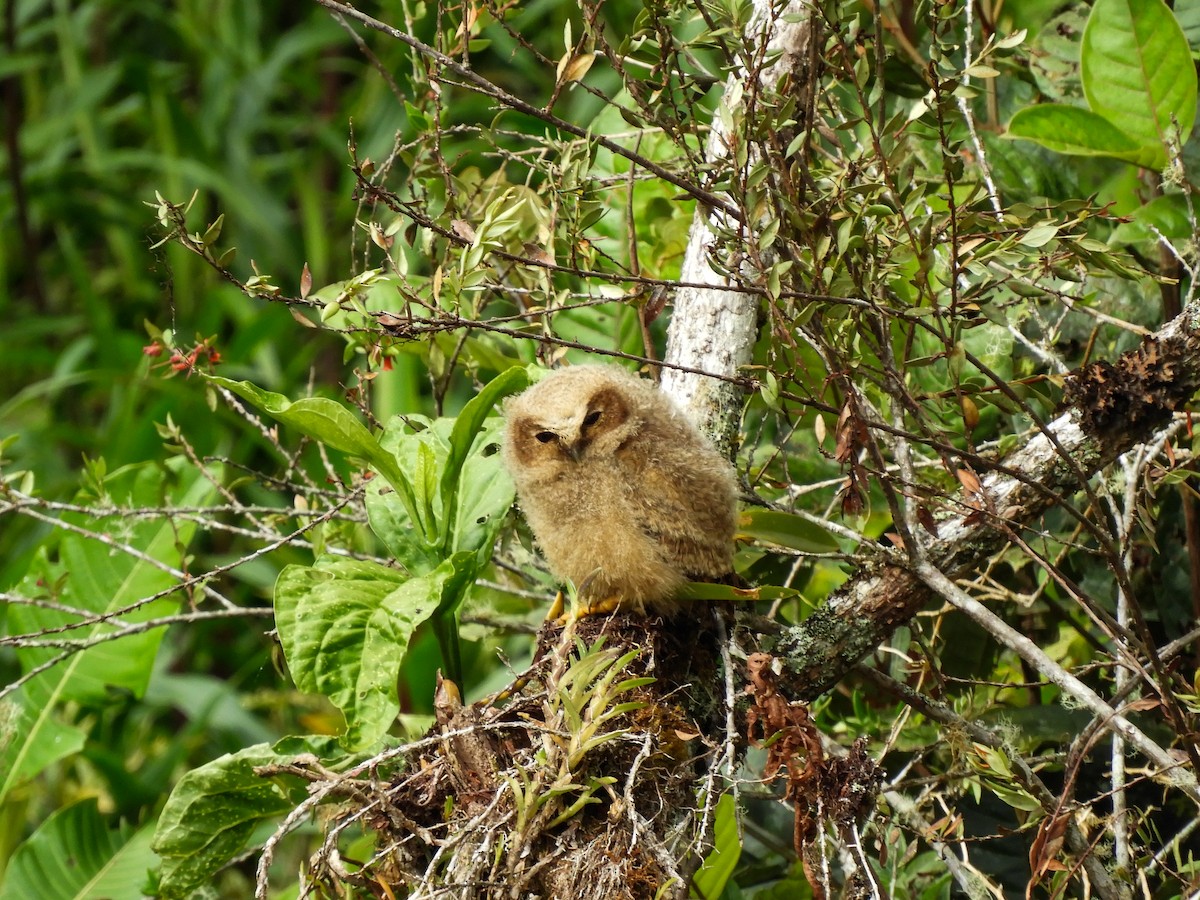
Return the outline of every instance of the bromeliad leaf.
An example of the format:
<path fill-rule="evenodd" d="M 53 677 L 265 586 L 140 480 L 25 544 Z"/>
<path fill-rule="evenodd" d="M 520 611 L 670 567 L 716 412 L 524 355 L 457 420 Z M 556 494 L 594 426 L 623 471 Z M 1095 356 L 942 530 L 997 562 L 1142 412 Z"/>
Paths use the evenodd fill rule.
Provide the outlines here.
<path fill-rule="evenodd" d="M 802 592 L 796 589 L 772 585 L 744 588 L 724 584 L 703 582 L 687 582 L 675 596 L 676 600 L 691 602 L 729 601 L 734 602 L 753 602 L 763 600 L 789 600 L 803 596 Z"/>
<path fill-rule="evenodd" d="M 759 508 L 752 508 L 741 511 L 738 528 L 739 535 L 806 552 L 826 553 L 838 550 L 838 543 L 828 531 L 800 516 L 774 510 Z"/>

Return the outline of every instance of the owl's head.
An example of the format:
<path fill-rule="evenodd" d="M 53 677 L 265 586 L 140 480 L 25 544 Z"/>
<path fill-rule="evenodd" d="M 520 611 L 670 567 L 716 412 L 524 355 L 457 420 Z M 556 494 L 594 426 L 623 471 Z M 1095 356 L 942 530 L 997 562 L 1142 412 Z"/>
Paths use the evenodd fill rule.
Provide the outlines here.
<path fill-rule="evenodd" d="M 539 477 L 544 477 L 613 453 L 641 427 L 645 392 L 654 390 L 647 383 L 615 366 L 585 365 L 556 371 L 505 404 L 506 423 L 504 453 L 508 467 L 516 478 L 537 468 Z"/>

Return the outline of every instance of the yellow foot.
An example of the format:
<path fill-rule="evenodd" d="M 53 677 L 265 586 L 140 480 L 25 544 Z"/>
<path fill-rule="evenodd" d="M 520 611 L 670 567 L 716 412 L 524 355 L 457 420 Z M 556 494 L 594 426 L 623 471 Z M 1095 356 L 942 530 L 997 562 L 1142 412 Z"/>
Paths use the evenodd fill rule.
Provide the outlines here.
<path fill-rule="evenodd" d="M 556 622 L 563 618 L 564 612 L 564 595 L 562 591 L 558 591 L 550 609 L 546 617 L 547 620 Z"/>
<path fill-rule="evenodd" d="M 564 611 L 563 594 L 559 592 L 547 618 L 562 626 L 589 616 L 605 615 L 618 611 L 622 608 L 622 598 L 616 595 L 593 602 L 581 603 L 572 607 L 569 611 Z"/>

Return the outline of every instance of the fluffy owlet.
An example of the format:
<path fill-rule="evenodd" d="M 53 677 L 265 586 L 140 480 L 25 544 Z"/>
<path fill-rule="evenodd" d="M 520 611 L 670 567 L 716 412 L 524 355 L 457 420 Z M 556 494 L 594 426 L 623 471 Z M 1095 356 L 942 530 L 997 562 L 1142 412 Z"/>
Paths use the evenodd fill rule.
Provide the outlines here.
<path fill-rule="evenodd" d="M 504 461 L 516 484 L 518 502 L 553 573 L 580 588 L 587 613 L 619 609 L 673 613 L 673 596 L 687 580 L 718 580 L 731 574 L 737 493 L 733 466 L 714 450 L 681 410 L 652 384 L 615 366 L 587 365 L 558 370 L 505 404 Z"/>

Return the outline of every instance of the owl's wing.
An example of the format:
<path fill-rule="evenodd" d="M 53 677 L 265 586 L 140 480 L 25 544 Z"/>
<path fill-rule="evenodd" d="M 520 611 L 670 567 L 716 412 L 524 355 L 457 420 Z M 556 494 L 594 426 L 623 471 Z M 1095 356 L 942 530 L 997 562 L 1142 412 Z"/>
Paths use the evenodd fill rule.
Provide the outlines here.
<path fill-rule="evenodd" d="M 630 484 L 635 523 L 641 532 L 657 544 L 670 563 L 686 575 L 698 578 L 719 578 L 732 571 L 732 543 L 734 528 L 734 500 L 726 480 L 716 473 L 652 465 L 643 470 L 641 478 Z"/>

